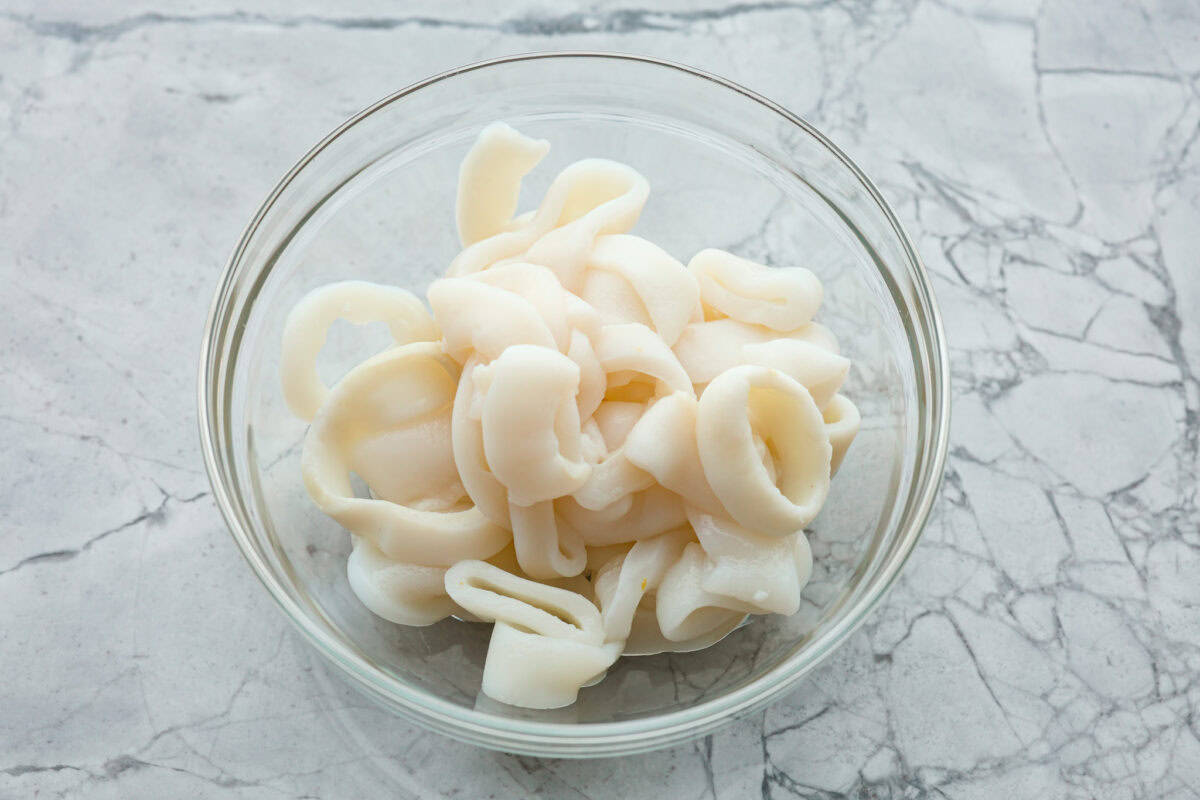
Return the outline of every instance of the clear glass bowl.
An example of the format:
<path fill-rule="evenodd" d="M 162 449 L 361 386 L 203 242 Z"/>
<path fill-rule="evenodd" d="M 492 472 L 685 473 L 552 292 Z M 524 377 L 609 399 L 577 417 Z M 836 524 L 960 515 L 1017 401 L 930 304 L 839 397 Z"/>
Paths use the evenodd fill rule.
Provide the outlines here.
<path fill-rule="evenodd" d="M 465 67 L 399 91 L 348 121 L 308 153 L 280 182 L 249 225 L 221 278 L 205 333 L 199 383 L 202 448 L 218 505 L 251 567 L 295 625 L 353 684 L 403 717 L 454 738 L 510 752 L 557 756 L 615 755 L 662 747 L 697 737 L 783 694 L 848 638 L 894 580 L 920 535 L 940 482 L 948 435 L 947 360 L 942 329 L 925 270 L 892 211 L 858 168 L 818 131 L 780 107 L 728 81 L 685 67 L 644 58 L 603 54 L 555 53 L 511 57 Z M 290 308 L 305 292 L 326 282 L 354 278 L 402 285 L 421 295 L 457 251 L 453 214 L 457 164 L 482 125 L 500 119 L 554 146 L 527 185 L 523 208 L 535 203 L 558 168 L 580 157 L 602 156 L 628 163 L 648 177 L 653 191 L 636 231 L 685 260 L 702 247 L 721 247 L 775 265 L 803 265 L 817 272 L 827 288 L 820 319 L 836 333 L 854 365 L 845 392 L 860 406 L 864 426 L 834 481 L 827 504 L 810 532 L 817 567 L 796 617 L 757 617 L 718 644 L 698 653 L 622 659 L 571 708 L 534 712 L 495 704 L 477 694 L 490 626 L 448 620 L 427 628 L 404 628 L 376 618 L 352 596 L 344 573 L 350 537 L 311 504 L 301 484 L 299 454 L 305 426 L 289 414 L 281 397 L 278 370 L 281 328 Z M 320 365 L 328 381 L 383 344 L 383 332 L 348 326 L 334 329 Z"/>

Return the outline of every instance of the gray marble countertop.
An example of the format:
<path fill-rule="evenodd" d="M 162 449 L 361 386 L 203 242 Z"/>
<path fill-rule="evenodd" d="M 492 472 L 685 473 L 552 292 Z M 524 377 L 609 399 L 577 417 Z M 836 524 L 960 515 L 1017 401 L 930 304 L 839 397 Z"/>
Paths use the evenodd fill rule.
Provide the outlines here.
<path fill-rule="evenodd" d="M 958 0 L 710 3 L 676 0 L 651 8 L 560 0 L 443 3 L 192 0 L 181 3 L 2 0 L 0 11 L 0 549 L 0 795 L 5 798 L 361 797 L 762 798 L 1200 798 L 1200 518 L 1196 505 L 1200 332 L 1200 11 L 1191 0 Z M 645 53 L 701 66 L 758 90 L 808 118 L 858 159 L 899 212 L 927 261 L 946 320 L 954 371 L 954 432 L 943 499 L 900 583 L 867 625 L 789 698 L 692 746 L 613 761 L 575 762 L 508 757 L 432 737 L 373 708 L 333 676 L 290 628 L 243 563 L 215 510 L 197 452 L 194 379 L 202 323 L 219 270 L 243 226 L 274 183 L 310 145 L 359 108 L 416 79 L 468 61 L 534 49 L 605 49 Z"/>

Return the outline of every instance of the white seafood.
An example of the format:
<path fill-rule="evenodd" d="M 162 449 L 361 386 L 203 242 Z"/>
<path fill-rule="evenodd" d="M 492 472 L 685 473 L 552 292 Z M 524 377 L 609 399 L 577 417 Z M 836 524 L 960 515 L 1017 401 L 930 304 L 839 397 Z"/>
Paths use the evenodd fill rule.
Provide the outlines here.
<path fill-rule="evenodd" d="M 706 555 L 698 542 L 687 543 L 681 556 L 664 574 L 656 594 L 656 616 L 663 638 L 673 642 L 682 642 L 704 637 L 713 631 L 737 624 L 746 614 L 742 602 L 703 589 L 703 580 L 709 565 Z"/>
<path fill-rule="evenodd" d="M 515 259 L 546 266 L 555 270 L 566 288 L 574 292 L 585 268 L 589 249 L 599 235 L 625 233 L 634 225 L 649 194 L 649 186 L 644 177 L 625 165 L 602 159 L 585 159 L 572 164 L 559 173 L 536 211 L 528 219 L 510 221 L 505 230 L 466 247 L 450 264 L 447 275 L 461 276 L 485 269 L 500 261 Z"/>
<path fill-rule="evenodd" d="M 427 293 L 431 313 L 405 289 L 351 281 L 317 289 L 298 303 L 285 324 L 281 370 L 285 401 L 309 426 L 301 458 L 304 484 L 317 506 L 354 535 L 346 574 L 352 591 L 373 614 L 401 625 L 431 625 L 450 616 L 493 624 L 481 688 L 494 701 L 540 710 L 574 703 L 580 689 L 600 680 L 618 656 L 690 651 L 713 645 L 753 614 L 794 614 L 813 567 L 805 529 L 819 512 L 835 472 L 862 423 L 858 410 L 844 393 L 851 366 L 831 332 L 813 319 L 823 299 L 820 281 L 805 268 L 772 269 L 717 249 L 698 252 L 686 266 L 649 240 L 630 233 L 650 192 L 646 180 L 629 166 L 602 159 L 579 160 L 560 171 L 536 209 L 518 210 L 522 180 L 545 158 L 549 145 L 498 122 L 484 129 L 459 169 L 456 223 L 462 250 Z M 316 363 L 330 325 L 339 318 L 355 323 L 386 322 L 393 346 L 353 367 L 330 389 L 317 377 Z M 355 493 L 355 477 L 369 492 Z"/>
<path fill-rule="evenodd" d="M 840 466 L 848 448 L 857 434 L 861 424 L 861 416 L 856 406 L 843 395 L 838 394 L 823 408 L 823 416 L 832 449 L 831 472 L 836 472 Z"/>
<path fill-rule="evenodd" d="M 668 347 L 675 343 L 687 323 L 702 317 L 699 288 L 696 281 L 683 265 L 653 243 L 639 237 L 630 235 L 611 235 L 597 238 L 587 263 L 592 270 L 617 274 L 626 281 L 657 334 Z"/>
<path fill-rule="evenodd" d="M 704 473 L 697 440 L 697 417 L 698 403 L 694 397 L 682 392 L 677 392 L 654 403 L 640 418 L 630 431 L 623 444 L 623 451 L 629 462 L 649 474 L 662 486 L 681 496 L 689 504 L 713 513 L 721 513 L 724 507 L 713 491 Z"/>
<path fill-rule="evenodd" d="M 456 603 L 481 620 L 495 622 L 483 676 L 483 689 L 487 695 L 502 702 L 532 708 L 555 708 L 571 704 L 581 687 L 606 669 L 620 653 L 619 646 L 605 645 L 603 622 L 596 606 L 578 593 L 522 578 L 485 562 L 467 560 L 453 566 L 444 574 L 447 593 Z"/>
<path fill-rule="evenodd" d="M 324 344 L 330 327 L 338 318 L 357 324 L 385 321 L 396 344 L 438 339 L 438 331 L 428 312 L 416 296 L 404 289 L 361 281 L 344 281 L 323 286 L 311 291 L 292 308 L 285 323 L 280 367 L 284 398 L 293 415 L 310 422 L 328 398 L 329 390 L 317 374 L 316 360 Z"/>
<path fill-rule="evenodd" d="M 705 249 L 693 256 L 688 268 L 697 278 L 704 305 L 727 317 L 781 331 L 795 330 L 811 321 L 823 298 L 821 283 L 812 272 L 801 267 L 770 268 L 717 249 Z"/>
<path fill-rule="evenodd" d="M 504 123 L 496 122 L 484 128 L 460 166 L 458 182 L 456 220 L 460 241 L 463 247 L 503 232 L 516 212 L 522 178 L 543 159 L 550 149 L 549 141 L 530 139 Z"/>
<path fill-rule="evenodd" d="M 601 607 L 606 640 L 623 642 L 628 638 L 637 608 L 646 594 L 655 591 L 669 567 L 678 560 L 684 548 L 692 538 L 692 532 L 685 527 L 636 543 L 624 554 L 611 561 L 600 570 L 594 582 Z"/>
<path fill-rule="evenodd" d="M 581 429 L 575 397 L 579 387 L 580 369 L 571 359 L 551 349 L 524 345 L 509 347 L 491 364 L 477 368 L 474 375 L 477 386 L 484 385 L 481 417 L 485 457 L 494 475 L 508 490 L 510 503 L 529 505 L 570 494 L 582 486 L 592 469 L 581 457 Z"/>
<path fill-rule="evenodd" d="M 768 536 L 784 536 L 802 529 L 814 519 L 829 492 L 831 448 L 824 420 L 810 393 L 802 385 L 777 370 L 745 364 L 726 371 L 709 383 L 697 407 L 697 444 L 706 479 L 728 514 L 741 525 Z M 755 443 L 756 435 L 764 441 L 774 458 L 774 477 L 765 469 Z"/>
<path fill-rule="evenodd" d="M 632 373 L 654 380 L 665 392 L 678 391 L 693 393 L 692 382 L 667 344 L 649 328 L 636 322 L 603 326 L 595 343 L 595 351 L 600 364 L 608 375 L 621 375 L 622 381 L 609 380 L 609 386 L 621 386 L 629 382 Z"/>
<path fill-rule="evenodd" d="M 752 362 L 746 351 L 750 346 L 769 344 L 781 339 L 796 339 L 810 343 L 835 355 L 839 352 L 837 341 L 828 330 L 818 323 L 811 322 L 793 331 L 781 332 L 727 318 L 689 324 L 674 345 L 673 351 L 694 385 L 704 385 L 726 370 L 738 365 Z"/>
<path fill-rule="evenodd" d="M 709 567 L 701 579 L 701 588 L 705 591 L 739 601 L 742 608 L 753 613 L 795 614 L 799 607 L 801 590 L 808 581 L 812 570 L 812 556 L 806 535 L 802 530 L 783 537 L 764 536 L 749 530 L 729 520 L 689 510 L 689 520 L 709 563 Z"/>
<path fill-rule="evenodd" d="M 457 366 L 442 353 L 437 343 L 415 343 L 389 350 L 358 365 L 337 384 L 315 418 L 305 438 L 301 460 L 304 484 L 317 506 L 351 532 L 369 540 L 388 557 L 400 562 L 434 566 L 449 566 L 465 558 L 487 558 L 502 549 L 511 538 L 509 532 L 489 521 L 475 506 L 452 510 L 428 510 L 415 503 L 404 504 L 382 499 L 356 497 L 349 475 L 382 471 L 380 466 L 363 462 L 363 453 L 376 460 L 384 455 L 380 450 L 363 446 L 374 437 L 384 436 L 450 413 L 456 385 Z M 436 450 L 445 446 L 443 442 L 432 441 L 429 449 Z M 406 457 L 422 458 L 420 453 L 404 453 Z"/>
<path fill-rule="evenodd" d="M 413 626 L 424 626 L 432 624 L 452 614 L 457 608 L 445 590 L 445 568 L 406 563 L 390 559 L 365 538 L 355 537 L 352 551 L 347 563 L 347 573 L 349 584 L 356 597 L 376 615 L 395 623 Z"/>

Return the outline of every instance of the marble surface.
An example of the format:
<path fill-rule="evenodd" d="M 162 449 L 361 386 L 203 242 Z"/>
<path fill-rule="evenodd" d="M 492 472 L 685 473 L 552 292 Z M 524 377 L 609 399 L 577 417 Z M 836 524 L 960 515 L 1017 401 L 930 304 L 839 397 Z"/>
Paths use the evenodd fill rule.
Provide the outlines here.
<path fill-rule="evenodd" d="M 1200 797 L 1200 517 L 1196 509 L 1200 343 L 1200 12 L 1192 0 L 962 0 L 710 3 L 675 0 L 650 8 L 610 2 L 319 3 L 314 0 L 118 2 L 2 0 L 0 13 L 0 495 L 0 797 L 128 798 L 559 797 L 799 798 Z M 953 363 L 955 424 L 943 500 L 899 585 L 862 631 L 789 698 L 692 746 L 613 761 L 573 762 L 507 757 L 432 737 L 371 708 L 327 672 L 288 626 L 242 562 L 216 513 L 196 450 L 194 368 L 208 296 L 242 226 L 277 179 L 308 146 L 350 114 L 401 85 L 460 63 L 523 50 L 578 48 L 634 51 L 691 63 L 742 82 L 800 112 L 842 145 L 876 178 L 925 255 L 945 316 Z"/>

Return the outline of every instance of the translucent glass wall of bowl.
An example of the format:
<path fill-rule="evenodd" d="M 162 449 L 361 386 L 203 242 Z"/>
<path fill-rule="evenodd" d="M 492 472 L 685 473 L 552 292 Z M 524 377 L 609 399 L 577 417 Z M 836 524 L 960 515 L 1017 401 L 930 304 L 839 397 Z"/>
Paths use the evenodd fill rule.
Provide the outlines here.
<path fill-rule="evenodd" d="M 538 737 L 570 722 L 576 738 L 618 722 L 649 745 L 680 734 L 709 702 L 743 711 L 798 675 L 856 620 L 854 613 L 912 544 L 902 537 L 930 453 L 928 412 L 937 344 L 917 325 L 928 301 L 910 279 L 912 254 L 856 174 L 819 140 L 769 106 L 695 74 L 634 61 L 590 58 L 515 61 L 446 78 L 379 106 L 314 152 L 274 199 L 244 244 L 219 315 L 213 353 L 222 388 L 213 397 L 229 435 L 220 452 L 236 491 L 230 499 L 261 565 L 310 623 L 308 633 L 381 697 L 431 706 L 430 715 L 399 704 L 426 724 L 490 745 L 488 726 Z M 523 207 L 533 205 L 558 168 L 579 157 L 604 156 L 631 163 L 649 178 L 653 191 L 638 231 L 685 260 L 701 246 L 720 246 L 777 265 L 801 264 L 817 271 L 828 287 L 821 319 L 835 331 L 856 367 L 846 390 L 864 411 L 864 430 L 836 480 L 829 504 L 812 531 L 819 567 L 800 616 L 760 619 L 705 653 L 624 660 L 568 710 L 533 713 L 490 703 L 476 695 L 488 629 L 449 621 L 424 629 L 401 628 L 374 618 L 351 596 L 343 574 L 349 537 L 307 503 L 299 477 L 299 444 L 305 426 L 289 417 L 278 392 L 278 338 L 287 309 L 305 292 L 327 281 L 358 278 L 403 285 L 421 294 L 454 254 L 453 197 L 457 163 L 481 126 L 498 118 L 551 141 L 554 149 L 523 195 Z M 330 380 L 383 343 L 380 331 L 336 329 L 320 366 Z M 664 727 L 664 715 L 678 715 L 680 729 Z M 475 736 L 460 728 L 465 721 L 482 726 Z"/>

